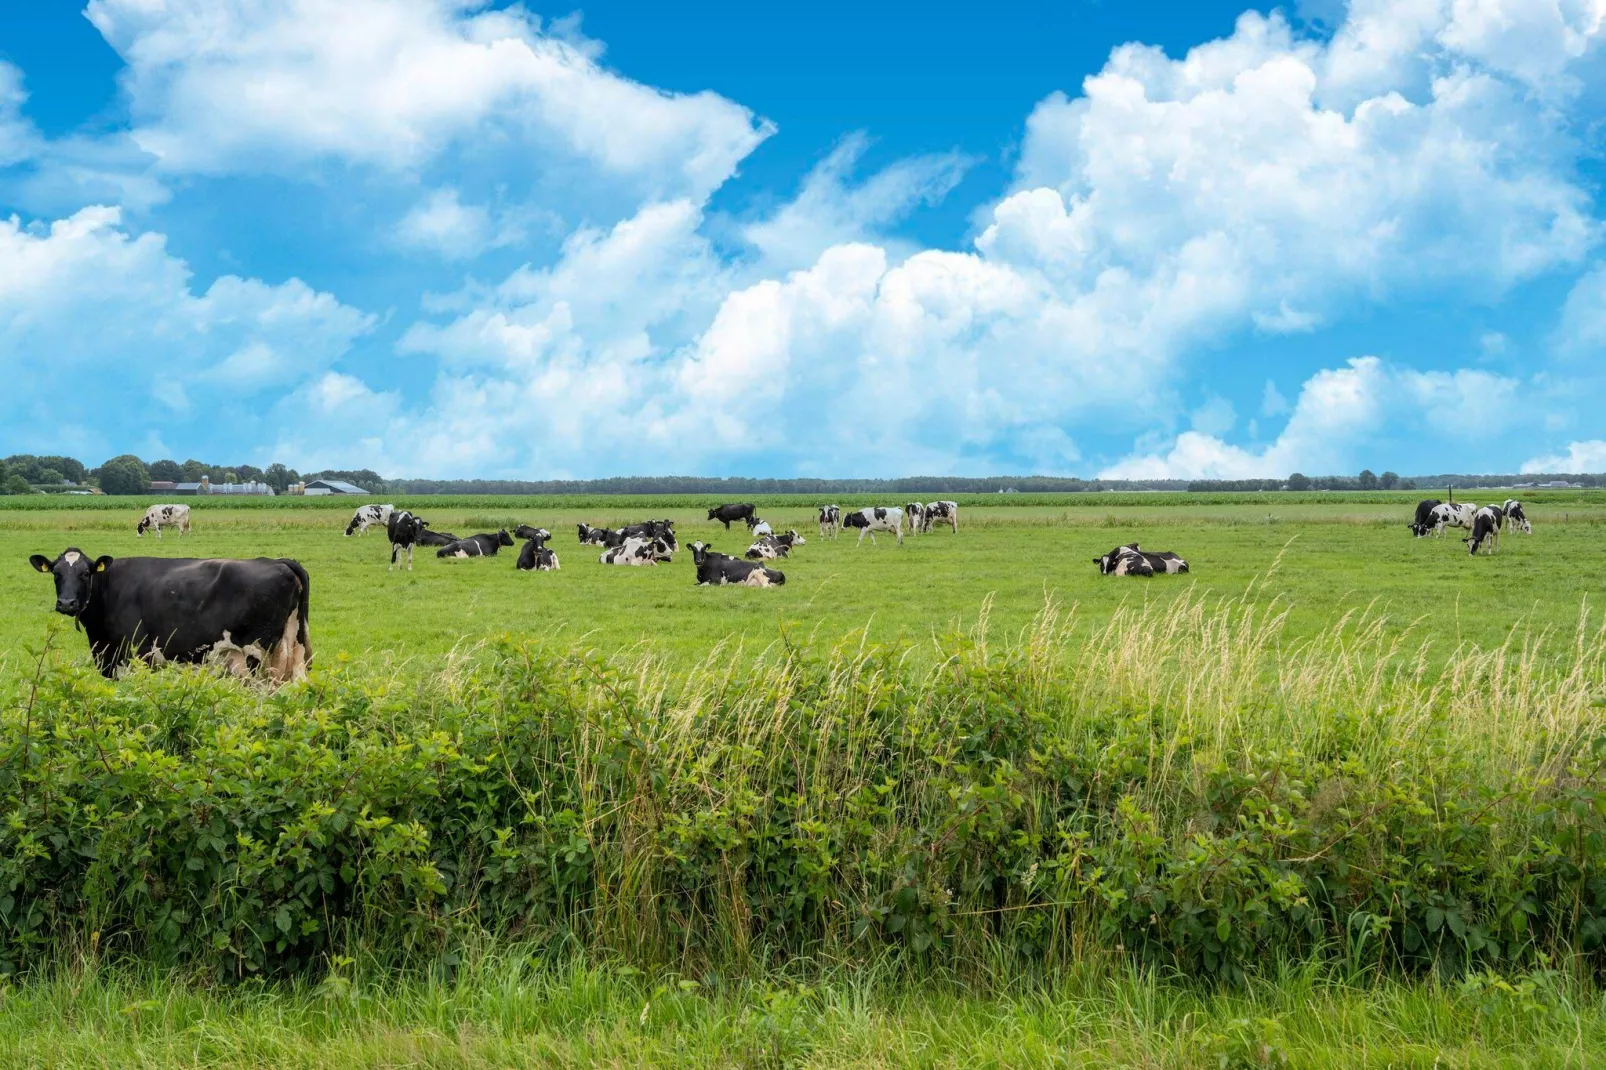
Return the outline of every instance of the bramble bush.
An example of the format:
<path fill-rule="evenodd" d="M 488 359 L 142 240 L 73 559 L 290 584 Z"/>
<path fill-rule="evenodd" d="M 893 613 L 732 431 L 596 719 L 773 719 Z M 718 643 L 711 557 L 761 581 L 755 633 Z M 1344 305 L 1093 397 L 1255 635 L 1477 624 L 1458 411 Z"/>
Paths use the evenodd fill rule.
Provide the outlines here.
<path fill-rule="evenodd" d="M 482 933 L 605 950 L 646 963 L 738 964 L 757 954 L 867 955 L 890 947 L 956 965 L 1000 952 L 1051 965 L 1097 950 L 1223 979 L 1288 956 L 1319 956 L 1363 970 L 1470 972 L 1582 953 L 1598 964 L 1606 923 L 1606 738 L 1599 717 L 1606 643 L 1582 627 L 1571 652 L 1547 661 L 1534 649 L 1460 650 L 1436 672 L 1363 615 L 1310 644 L 1280 645 L 1281 615 L 1250 604 L 1185 598 L 1172 607 L 1128 608 L 1091 633 L 1050 606 L 1030 631 L 995 648 L 984 627 L 949 637 L 939 667 L 918 673 L 894 650 L 845 644 L 821 653 L 781 646 L 757 658 L 720 650 L 690 674 L 507 638 L 422 674 L 347 662 L 271 695 L 199 670 L 138 671 L 113 684 L 79 664 L 44 658 L 37 676 L 7 680 L 0 748 L 0 972 L 21 972 L 74 950 L 209 968 L 222 977 L 314 971 L 357 947 L 384 960 L 451 960 L 463 940 Z"/>

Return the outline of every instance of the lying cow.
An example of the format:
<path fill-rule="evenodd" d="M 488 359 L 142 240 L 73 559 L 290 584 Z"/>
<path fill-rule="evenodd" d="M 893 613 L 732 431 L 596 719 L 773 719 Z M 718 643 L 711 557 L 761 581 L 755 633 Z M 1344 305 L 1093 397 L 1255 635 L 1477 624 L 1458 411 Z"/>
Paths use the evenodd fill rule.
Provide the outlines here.
<path fill-rule="evenodd" d="M 773 527 L 766 521 L 758 520 L 755 518 L 750 518 L 750 534 L 756 538 L 768 537 L 773 535 Z"/>
<path fill-rule="evenodd" d="M 1482 549 L 1491 554 L 1498 549 L 1503 516 L 1500 507 L 1486 506 L 1476 511 L 1473 519 L 1470 536 L 1462 540 L 1469 545 L 1469 553 L 1475 555 Z"/>
<path fill-rule="evenodd" d="M 418 534 L 416 541 L 418 545 L 438 547 L 445 546 L 458 541 L 459 537 L 452 533 L 446 532 L 436 532 L 427 528 L 427 522 L 420 522 L 426 524 L 425 529 Z"/>
<path fill-rule="evenodd" d="M 747 521 L 750 527 L 756 511 L 754 504 L 749 503 L 727 503 L 708 510 L 707 519 L 711 521 L 720 521 L 728 531 L 732 521 L 739 520 Z"/>
<path fill-rule="evenodd" d="M 495 556 L 501 547 L 514 545 L 514 541 L 505 529 L 501 529 L 497 534 L 483 533 L 464 538 L 440 547 L 437 551 L 437 558 L 466 558 Z"/>
<path fill-rule="evenodd" d="M 665 539 L 626 538 L 621 545 L 611 548 L 598 557 L 601 564 L 633 566 L 655 566 L 661 562 L 671 560 L 672 551 Z"/>
<path fill-rule="evenodd" d="M 1532 526 L 1525 514 L 1522 502 L 1515 500 L 1507 499 L 1501 508 L 1502 516 L 1502 527 L 1509 526 L 1526 534 L 1532 534 Z"/>
<path fill-rule="evenodd" d="M 1434 507 L 1431 513 L 1431 526 L 1436 535 L 1442 536 L 1447 527 L 1472 528 L 1478 507 L 1471 503 L 1443 503 Z"/>
<path fill-rule="evenodd" d="M 622 544 L 626 537 L 623 531 L 591 526 L 580 522 L 578 526 L 579 541 L 583 545 L 590 545 L 616 547 Z"/>
<path fill-rule="evenodd" d="M 390 566 L 387 571 L 394 570 L 401 554 L 405 553 L 407 571 L 412 571 L 414 547 L 424 539 L 427 522 L 405 510 L 391 512 L 386 522 L 386 528 L 391 550 Z"/>
<path fill-rule="evenodd" d="M 190 532 L 190 506 L 182 504 L 152 505 L 137 524 L 136 537 L 142 537 L 146 530 L 154 530 L 159 540 L 162 536 L 162 527 L 176 527 L 180 536 Z"/>
<path fill-rule="evenodd" d="M 945 523 L 950 525 L 953 534 L 957 534 L 958 526 L 958 502 L 945 500 L 928 503 L 923 507 L 920 520 L 921 531 L 930 533 L 936 523 Z"/>
<path fill-rule="evenodd" d="M 520 552 L 515 569 L 522 571 L 556 571 L 561 568 L 556 553 L 545 545 L 551 533 L 544 529 L 520 525 L 515 534 L 527 540 Z"/>
<path fill-rule="evenodd" d="M 1442 504 L 1441 500 L 1435 499 L 1426 499 L 1419 502 L 1416 508 L 1414 519 L 1410 526 L 1413 536 L 1419 538 L 1427 535 L 1434 530 L 1433 510 Z"/>
<path fill-rule="evenodd" d="M 369 527 L 375 525 L 388 525 L 388 521 L 395 509 L 394 504 L 372 504 L 361 506 L 356 509 L 344 533 L 348 537 L 354 534 L 363 535 Z"/>
<path fill-rule="evenodd" d="M 701 542 L 694 542 L 691 547 L 696 571 L 696 582 L 697 586 L 714 585 L 738 585 L 754 587 L 768 587 L 784 585 L 786 581 L 784 573 L 767 567 L 756 561 L 747 561 L 712 551 L 708 545 Z"/>
<path fill-rule="evenodd" d="M 1173 552 L 1142 552 L 1136 542 L 1117 547 L 1108 553 L 1092 560 L 1104 575 L 1132 575 L 1151 576 L 1157 573 L 1166 574 L 1185 573 L 1189 571 L 1189 563 Z"/>
<path fill-rule="evenodd" d="M 897 508 L 870 507 L 849 512 L 843 516 L 843 526 L 849 528 L 860 528 L 860 535 L 856 545 L 861 545 L 866 533 L 870 536 L 873 546 L 876 542 L 874 535 L 875 531 L 893 532 L 900 546 L 903 540 L 903 511 Z"/>
<path fill-rule="evenodd" d="M 834 504 L 820 507 L 818 512 L 819 530 L 820 537 L 824 537 L 829 533 L 830 537 L 834 538 L 839 534 L 842 524 L 842 513 L 840 508 Z"/>
<path fill-rule="evenodd" d="M 751 545 L 745 555 L 748 559 L 765 560 L 787 557 L 792 547 L 804 545 L 806 540 L 795 530 L 791 530 L 783 535 L 765 535 Z"/>
<path fill-rule="evenodd" d="M 37 553 L 28 559 L 37 571 L 54 576 L 57 612 L 74 618 L 87 635 L 92 656 L 100 672 L 110 679 L 135 656 L 157 668 L 169 662 L 196 664 L 213 658 L 241 677 L 257 671 L 276 685 L 304 677 L 311 654 L 308 630 L 310 579 L 297 560 L 260 558 L 251 560 L 89 557 L 77 548 L 68 548 L 54 562 Z"/>

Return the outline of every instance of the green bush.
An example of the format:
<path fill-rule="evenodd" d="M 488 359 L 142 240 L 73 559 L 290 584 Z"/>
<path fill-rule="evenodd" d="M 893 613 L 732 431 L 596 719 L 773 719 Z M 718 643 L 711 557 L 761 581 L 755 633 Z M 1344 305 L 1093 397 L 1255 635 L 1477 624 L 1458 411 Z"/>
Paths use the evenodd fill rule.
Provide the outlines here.
<path fill-rule="evenodd" d="M 847 647 L 750 664 L 710 664 L 675 680 L 651 663 L 616 663 L 508 639 L 478 658 L 419 676 L 342 664 L 271 696 L 201 671 L 138 672 L 119 682 L 47 660 L 37 679 L 10 681 L 0 752 L 0 971 L 23 971 L 74 947 L 239 975 L 307 971 L 359 946 L 384 959 L 451 955 L 461 939 L 481 932 L 609 950 L 643 962 L 726 963 L 764 954 L 868 955 L 888 947 L 954 964 L 1009 955 L 1053 965 L 1099 950 L 1201 976 L 1232 977 L 1290 955 L 1404 972 L 1517 966 L 1577 950 L 1597 961 L 1606 922 L 1606 739 L 1587 694 L 1601 692 L 1603 645 L 1595 635 L 1552 675 L 1466 650 L 1433 679 L 1363 623 L 1303 648 L 1277 648 L 1278 619 L 1193 599 L 1166 610 L 1125 610 L 1100 633 L 1076 637 L 1048 611 L 1036 630 L 1000 650 L 980 635 L 951 636 L 942 668 L 916 676 L 893 651 Z"/>

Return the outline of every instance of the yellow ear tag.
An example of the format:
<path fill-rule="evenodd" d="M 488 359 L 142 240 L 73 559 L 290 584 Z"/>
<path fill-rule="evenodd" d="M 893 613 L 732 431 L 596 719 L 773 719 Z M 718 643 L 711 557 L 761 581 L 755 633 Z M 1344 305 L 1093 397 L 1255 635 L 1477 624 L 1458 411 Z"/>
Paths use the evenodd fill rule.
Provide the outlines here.
<path fill-rule="evenodd" d="M 104 561 L 97 561 L 95 572 L 104 572 L 108 563 Z"/>

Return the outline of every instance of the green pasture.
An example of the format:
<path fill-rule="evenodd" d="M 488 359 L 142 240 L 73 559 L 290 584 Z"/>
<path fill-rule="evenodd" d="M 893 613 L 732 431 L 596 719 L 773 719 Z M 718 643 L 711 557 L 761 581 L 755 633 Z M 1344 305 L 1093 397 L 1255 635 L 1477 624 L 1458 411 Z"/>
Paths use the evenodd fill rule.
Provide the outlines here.
<path fill-rule="evenodd" d="M 780 589 L 697 588 L 688 546 L 698 538 L 729 554 L 745 550 L 747 533 L 705 520 L 706 502 L 685 498 L 401 498 L 436 528 L 464 535 L 527 523 L 548 527 L 564 567 L 556 574 L 517 573 L 515 546 L 493 559 L 443 562 L 424 549 L 411 573 L 390 570 L 383 532 L 343 538 L 353 499 L 195 500 L 193 535 L 135 538 L 134 524 L 148 502 L 137 499 L 10 499 L 0 513 L 0 593 L 0 659 L 13 663 L 55 623 L 49 581 L 27 567 L 27 556 L 76 546 L 89 554 L 297 558 L 312 576 L 312 635 L 317 658 L 432 655 L 503 632 L 614 652 L 647 648 L 682 663 L 698 660 L 722 641 L 755 652 L 774 642 L 822 643 L 864 628 L 873 642 L 905 642 L 931 652 L 933 637 L 974 622 L 987 605 L 994 636 L 1010 635 L 1028 622 L 1049 597 L 1074 607 L 1079 620 L 1099 624 L 1123 601 L 1168 601 L 1188 590 L 1287 606 L 1290 640 L 1329 630 L 1349 611 L 1370 609 L 1444 653 L 1464 642 L 1490 647 L 1518 632 L 1552 631 L 1559 650 L 1606 573 L 1606 492 L 1558 491 L 1525 495 L 1536 534 L 1506 536 L 1497 554 L 1471 558 L 1457 537 L 1412 540 L 1405 527 L 1419 492 L 1401 494 L 972 496 L 963 500 L 960 532 L 856 545 L 856 535 L 819 539 L 811 500 L 758 498 L 760 513 L 780 531 L 794 526 L 808 541 L 780 566 L 789 581 Z M 577 522 L 612 525 L 667 515 L 675 520 L 683 550 L 672 564 L 649 569 L 602 566 L 596 549 L 577 544 Z M 1191 574 L 1146 580 L 1100 577 L 1090 559 L 1133 539 L 1148 549 L 1176 550 L 1191 562 Z M 1475 502 L 1504 495 L 1468 493 Z"/>

